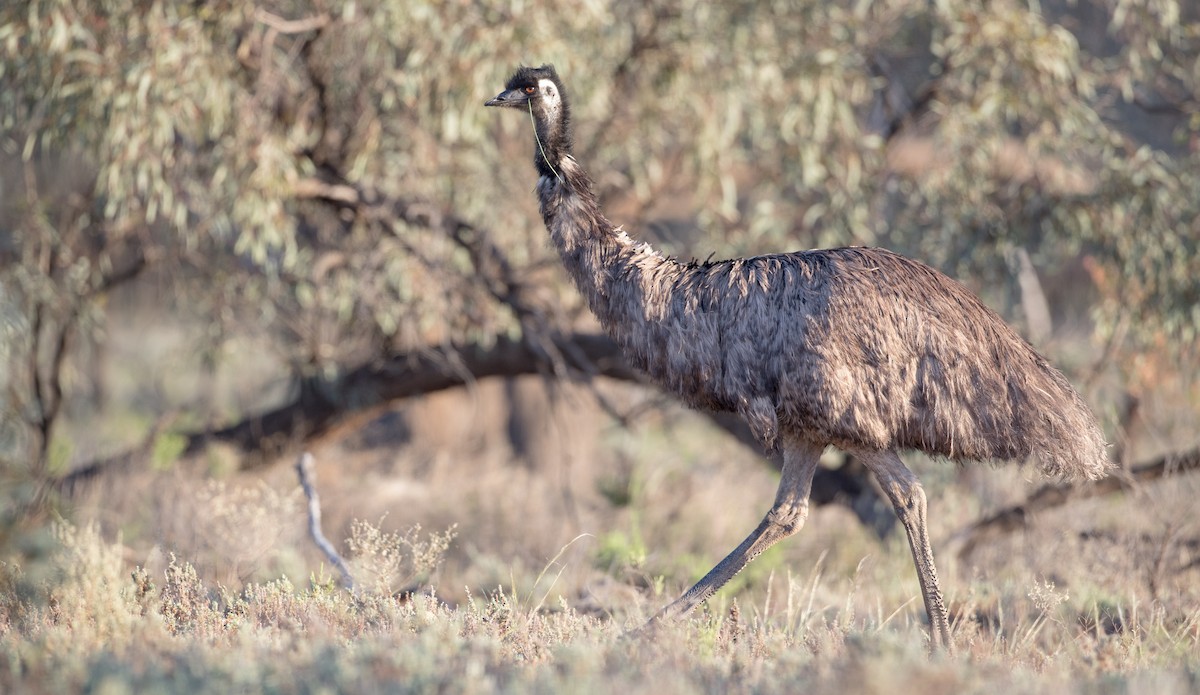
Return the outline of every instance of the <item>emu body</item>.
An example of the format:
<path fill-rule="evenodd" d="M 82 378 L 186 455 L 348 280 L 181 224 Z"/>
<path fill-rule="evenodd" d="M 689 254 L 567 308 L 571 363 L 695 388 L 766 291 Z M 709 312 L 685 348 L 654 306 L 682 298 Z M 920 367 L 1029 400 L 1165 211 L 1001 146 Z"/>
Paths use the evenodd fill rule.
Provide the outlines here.
<path fill-rule="evenodd" d="M 899 459 L 898 450 L 914 449 L 956 460 L 1035 460 L 1047 474 L 1099 478 L 1109 467 L 1104 439 L 1091 413 L 1066 378 L 963 286 L 930 267 L 882 249 L 848 248 L 806 251 L 702 263 L 682 263 L 666 257 L 617 228 L 600 211 L 590 179 L 571 154 L 570 107 L 553 67 L 520 68 L 490 105 L 527 109 L 534 120 L 537 191 L 543 219 L 565 267 L 596 316 L 635 366 L 695 407 L 740 413 L 765 447 L 782 449 L 784 464 L 775 504 L 750 536 L 682 597 L 663 610 L 655 620 L 682 615 L 712 594 L 766 548 L 800 529 L 807 517 L 811 482 L 821 453 L 829 444 L 856 454 L 873 472 L 907 530 L 931 627 L 932 643 L 950 649 L 949 619 L 938 583 L 926 525 L 926 500 L 919 481 Z"/>

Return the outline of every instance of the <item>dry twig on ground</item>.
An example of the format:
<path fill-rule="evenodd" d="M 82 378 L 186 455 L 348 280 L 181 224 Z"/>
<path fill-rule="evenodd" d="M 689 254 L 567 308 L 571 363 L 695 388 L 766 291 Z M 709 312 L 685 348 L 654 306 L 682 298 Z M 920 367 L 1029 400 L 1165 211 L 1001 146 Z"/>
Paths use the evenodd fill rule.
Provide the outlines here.
<path fill-rule="evenodd" d="M 315 543 L 341 575 L 343 587 L 354 592 L 356 585 L 354 579 L 345 562 L 331 542 L 325 536 L 321 527 L 321 512 L 319 494 L 316 488 L 315 462 L 313 456 L 307 451 L 300 456 L 295 465 L 301 486 L 308 501 L 309 532 Z"/>

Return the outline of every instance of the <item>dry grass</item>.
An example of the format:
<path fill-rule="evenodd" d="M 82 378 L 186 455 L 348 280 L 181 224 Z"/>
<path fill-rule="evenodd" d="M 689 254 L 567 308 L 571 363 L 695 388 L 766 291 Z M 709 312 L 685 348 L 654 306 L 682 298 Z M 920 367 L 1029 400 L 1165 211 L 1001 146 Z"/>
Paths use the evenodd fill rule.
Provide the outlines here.
<path fill-rule="evenodd" d="M 0 566 L 0 692 L 360 692 L 387 691 L 518 692 L 997 692 L 1193 692 L 1200 684 L 1200 524 L 1193 511 L 1200 480 L 1180 477 L 1129 496 L 1083 501 L 1037 519 L 1025 533 L 995 542 L 960 563 L 953 554 L 953 532 L 985 510 L 1017 499 L 1030 489 L 1029 472 L 1010 469 L 958 471 L 941 463 L 914 460 L 930 491 L 934 539 L 940 552 L 958 649 L 954 656 L 926 656 L 922 607 L 907 548 L 900 533 L 879 542 L 839 506 L 817 509 L 804 532 L 760 559 L 698 614 L 646 641 L 621 638 L 734 545 L 769 504 L 775 476 L 692 415 L 668 409 L 663 419 L 630 433 L 601 424 L 578 434 L 600 453 L 565 463 L 569 476 L 499 448 L 486 431 L 457 443 L 413 441 L 401 449 L 332 444 L 318 459 L 330 535 L 340 539 L 364 589 L 355 595 L 342 591 L 304 534 L 303 508 L 288 466 L 216 480 L 186 467 L 114 481 L 74 512 L 91 523 L 56 526 L 54 552 L 37 567 Z"/>
<path fill-rule="evenodd" d="M 1095 598 L 1072 596 L 1047 580 L 1031 582 L 1026 592 L 997 586 L 967 600 L 975 612 L 961 615 L 955 630 L 960 649 L 955 656 L 925 656 L 920 625 L 861 607 L 876 589 L 864 575 L 839 588 L 820 574 L 769 583 L 777 595 L 756 605 L 736 603 L 665 629 L 652 640 L 624 639 L 616 621 L 580 613 L 567 600 L 497 591 L 472 595 L 453 608 L 430 594 L 347 593 L 320 576 L 299 585 L 285 578 L 243 585 L 238 591 L 203 583 L 191 565 L 174 557 L 159 576 L 126 566 L 127 547 L 104 540 L 95 528 L 57 525 L 51 579 L 29 586 L 21 569 L 6 564 L 0 614 L 1 686 L 5 692 L 364 692 L 387 691 L 518 692 L 909 692 L 1193 692 L 1200 677 L 1200 612 L 1175 613 L 1158 601 L 1136 606 L 1136 597 L 1102 608 Z M 400 548 L 416 549 L 396 570 L 421 573 L 444 538 L 394 535 L 360 527 L 355 547 L 365 555 L 397 558 Z M 1091 624 L 1088 615 L 1122 616 L 1118 626 Z M 994 624 L 978 618 L 989 608 L 998 615 Z"/>

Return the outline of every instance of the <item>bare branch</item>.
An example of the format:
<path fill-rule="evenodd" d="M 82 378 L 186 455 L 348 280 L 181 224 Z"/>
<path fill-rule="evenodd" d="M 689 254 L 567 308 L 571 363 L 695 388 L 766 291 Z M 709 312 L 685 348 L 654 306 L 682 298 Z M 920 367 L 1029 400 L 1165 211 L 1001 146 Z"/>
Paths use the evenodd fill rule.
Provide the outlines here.
<path fill-rule="evenodd" d="M 381 365 L 370 365 L 351 370 L 337 383 L 321 390 L 333 398 L 329 401 L 303 395 L 268 412 L 251 417 L 218 430 L 188 434 L 185 454 L 198 454 L 211 441 L 233 445 L 248 455 L 243 467 L 248 468 L 267 462 L 291 448 L 364 425 L 399 399 L 464 385 L 488 377 L 510 377 L 545 373 L 544 356 L 521 341 L 501 339 L 489 346 L 473 345 L 443 348 L 429 348 L 394 357 Z M 890 508 L 873 504 L 878 498 L 860 467 L 844 466 L 838 470 L 819 469 L 814 480 L 812 504 L 844 503 L 850 506 L 864 523 L 883 535 L 891 524 Z M 591 365 L 584 375 L 644 383 L 643 377 L 628 366 L 615 343 L 606 336 L 593 334 L 554 335 L 555 347 L 563 354 Z M 106 472 L 124 470 L 147 453 L 162 426 L 158 426 L 142 446 L 130 452 L 79 467 L 56 481 L 58 489 L 68 496 Z M 764 452 L 743 420 L 730 413 L 704 413 L 717 425 L 757 454 Z M 769 462 L 778 469 L 781 462 L 777 455 Z"/>
<path fill-rule="evenodd" d="M 546 310 L 530 298 L 525 283 L 504 251 L 492 241 L 493 235 L 487 230 L 427 203 L 390 197 L 378 191 L 365 189 L 341 177 L 339 173 L 326 171 L 327 179 L 307 178 L 297 182 L 292 192 L 298 197 L 320 200 L 348 208 L 364 218 L 385 221 L 402 220 L 407 224 L 433 230 L 439 230 L 466 252 L 485 291 L 494 299 L 510 309 L 521 325 L 523 341 L 557 377 L 565 379 L 571 376 L 570 369 L 574 368 L 587 373 L 591 368 L 576 355 L 573 360 L 563 353 L 553 335 L 554 331 Z M 415 257 L 422 258 L 417 249 L 407 248 Z"/>
<path fill-rule="evenodd" d="M 305 178 L 296 182 L 292 191 L 297 198 L 306 199 L 322 199 L 339 204 L 352 206 L 360 203 L 359 191 L 350 185 L 329 183 L 315 178 Z"/>
<path fill-rule="evenodd" d="M 278 16 L 262 8 L 258 8 L 255 13 L 255 19 L 281 34 L 297 34 L 315 30 L 325 27 L 330 23 L 331 19 L 327 13 L 323 13 L 310 17 L 294 20 L 288 20 Z"/>
<path fill-rule="evenodd" d="M 893 74 L 890 63 L 884 55 L 876 54 L 871 57 L 870 62 L 872 73 L 882 77 L 884 81 L 870 119 L 872 127 L 888 142 L 903 131 L 906 126 L 915 122 L 927 113 L 940 96 L 939 90 L 945 75 L 953 69 L 949 55 L 930 67 L 931 78 L 914 94 L 910 95 L 905 91 L 899 78 Z"/>
<path fill-rule="evenodd" d="M 320 500 L 316 485 L 315 463 L 312 454 L 306 451 L 300 455 L 295 465 L 300 484 L 308 501 L 309 532 L 314 542 L 330 562 L 341 573 L 343 587 L 353 592 L 357 585 L 347 565 L 334 546 L 325 536 L 322 529 Z"/>
<path fill-rule="evenodd" d="M 545 357 L 521 341 L 502 338 L 489 345 L 475 344 L 426 348 L 394 356 L 382 363 L 372 363 L 348 370 L 332 384 L 304 392 L 294 400 L 269 411 L 217 430 L 195 432 L 188 435 L 185 455 L 199 453 L 211 442 L 221 442 L 232 445 L 251 456 L 244 465 L 249 467 L 267 460 L 316 437 L 323 436 L 361 416 L 378 414 L 378 409 L 400 399 L 466 385 L 477 379 L 544 373 Z M 594 334 L 554 335 L 559 351 L 577 353 L 594 367 L 594 375 L 640 382 L 642 378 L 625 363 L 616 345 L 606 336 Z M 138 454 L 135 450 L 81 466 L 57 481 L 61 489 L 67 490 L 109 469 L 122 467 Z"/>

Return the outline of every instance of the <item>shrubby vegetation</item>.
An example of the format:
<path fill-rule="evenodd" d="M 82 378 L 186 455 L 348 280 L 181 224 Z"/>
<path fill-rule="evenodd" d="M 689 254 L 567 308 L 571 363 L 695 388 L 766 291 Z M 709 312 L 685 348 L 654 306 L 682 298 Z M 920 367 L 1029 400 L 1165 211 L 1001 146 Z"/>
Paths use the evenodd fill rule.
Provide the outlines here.
<path fill-rule="evenodd" d="M 952 688 L 957 692 L 1121 692 L 1148 689 L 1168 695 L 1193 691 L 1200 676 L 1198 617 L 1181 624 L 1156 610 L 1117 615 L 1095 601 L 1080 600 L 1046 582 L 1033 585 L 1026 595 L 974 599 L 981 613 L 995 600 L 1001 612 L 997 625 L 972 622 L 957 627 L 963 657 L 926 659 L 917 626 L 888 626 L 894 616 L 854 615 L 854 596 L 841 597 L 842 605 L 813 605 L 811 593 L 803 612 L 766 616 L 736 603 L 684 625 L 665 628 L 652 643 L 624 639 L 614 622 L 582 614 L 567 605 L 542 607 L 500 590 L 451 608 L 428 594 L 347 593 L 318 578 L 301 587 L 286 578 L 249 584 L 238 592 L 204 585 L 188 562 L 173 557 L 162 578 L 124 569 L 123 548 L 104 541 L 95 530 L 59 524 L 51 577 L 35 583 L 9 564 L 0 576 L 0 652 L 4 659 L 0 682 L 6 692 L 210 692 L 443 691 L 527 692 L 531 691 L 724 692 L 735 690 L 881 693 L 926 688 Z M 396 553 L 400 545 L 375 528 L 360 539 L 359 550 L 378 556 Z M 789 583 L 783 588 L 789 605 L 817 588 Z M 1115 633 L 1092 618 L 1102 617 L 1123 622 Z M 432 556 L 406 553 L 409 562 L 429 561 Z M 366 536 L 383 545 L 361 546 Z"/>

